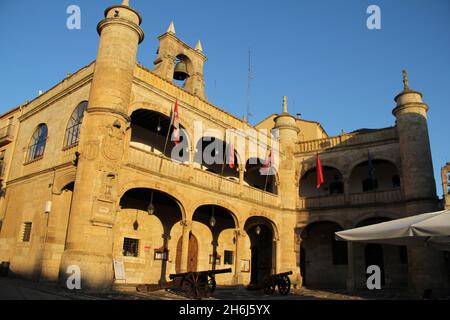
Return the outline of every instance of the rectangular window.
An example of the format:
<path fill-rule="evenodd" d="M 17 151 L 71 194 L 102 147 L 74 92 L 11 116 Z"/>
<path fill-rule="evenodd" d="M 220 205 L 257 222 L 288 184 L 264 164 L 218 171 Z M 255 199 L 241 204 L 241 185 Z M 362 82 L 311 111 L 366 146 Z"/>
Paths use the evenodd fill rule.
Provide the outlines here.
<path fill-rule="evenodd" d="M 139 255 L 139 241 L 138 239 L 124 238 L 123 247 L 123 256 L 134 257 L 138 257 Z"/>
<path fill-rule="evenodd" d="M 23 228 L 22 238 L 22 242 L 30 242 L 31 236 L 32 227 L 32 223 L 30 222 L 25 222 Z"/>
<path fill-rule="evenodd" d="M 225 250 L 224 253 L 224 265 L 233 265 L 234 252 L 233 251 L 229 251 Z"/>

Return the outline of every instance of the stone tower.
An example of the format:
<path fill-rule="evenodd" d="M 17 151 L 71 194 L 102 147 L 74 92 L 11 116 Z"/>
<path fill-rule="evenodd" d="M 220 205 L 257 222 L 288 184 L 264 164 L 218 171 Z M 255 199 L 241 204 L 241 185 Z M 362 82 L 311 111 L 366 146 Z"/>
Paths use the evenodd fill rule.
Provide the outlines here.
<path fill-rule="evenodd" d="M 283 209 L 283 229 L 287 231 L 281 240 L 281 246 L 284 252 L 281 261 L 281 267 L 279 271 L 290 271 L 289 267 L 296 265 L 295 242 L 295 231 L 293 227 L 296 223 L 296 214 L 295 216 L 297 193 L 297 179 L 294 154 L 299 131 L 294 117 L 288 113 L 287 96 L 283 97 L 283 112 L 274 119 L 275 123 L 274 129 L 278 131 L 279 145 L 279 161 L 278 172 L 279 182 L 278 189 L 280 197 L 281 209 Z M 293 277 L 292 278 L 294 283 L 301 285 L 302 280 L 298 268 L 295 268 Z"/>
<path fill-rule="evenodd" d="M 184 89 L 191 93 L 206 101 L 204 78 L 203 73 L 204 64 L 207 60 L 207 57 L 202 53 L 203 49 L 200 40 L 194 49 L 189 46 L 178 38 L 175 34 L 175 29 L 173 21 L 166 32 L 158 38 L 160 42 L 158 52 L 158 56 L 154 62 L 155 68 L 154 72 L 164 79 L 170 82 L 174 81 L 174 75 L 175 67 L 178 62 L 184 62 L 187 68 L 187 72 L 188 76 L 184 84 Z"/>
<path fill-rule="evenodd" d="M 89 99 L 89 105 L 84 121 L 79 143 L 79 158 L 65 251 L 62 258 L 60 274 L 61 283 L 65 285 L 68 267 L 75 266 L 80 268 L 83 289 L 106 289 L 111 285 L 113 277 L 112 262 L 112 229 L 114 213 L 118 205 L 113 199 L 117 198 L 119 164 L 123 157 L 125 136 L 130 120 L 127 114 L 130 102 L 133 74 L 135 69 L 138 44 L 144 39 L 144 33 L 140 27 L 141 19 L 139 13 L 129 7 L 128 1 L 123 1 L 122 5 L 113 6 L 105 10 L 105 19 L 98 24 L 100 41 Z"/>
<path fill-rule="evenodd" d="M 405 69 L 403 73 L 404 90 L 395 97 L 396 106 L 392 112 L 396 119 L 396 126 L 399 142 L 403 190 L 406 203 L 406 212 L 408 216 L 437 210 L 438 206 L 429 138 L 427 122 L 427 115 L 428 107 L 422 100 L 422 94 L 410 88 Z M 437 290 L 442 289 L 445 277 L 444 264 L 442 253 L 420 247 L 409 247 L 408 252 L 411 288 L 419 292 L 426 289 Z"/>
<path fill-rule="evenodd" d="M 279 187 L 279 193 L 282 198 L 281 201 L 283 208 L 295 210 L 297 197 L 296 186 L 297 183 L 296 178 L 296 169 L 294 165 L 294 149 L 296 144 L 299 131 L 294 117 L 288 113 L 287 106 L 287 97 L 283 97 L 283 112 L 274 119 L 275 123 L 275 129 L 278 130 L 279 137 L 280 153 L 279 176 L 280 176 Z"/>

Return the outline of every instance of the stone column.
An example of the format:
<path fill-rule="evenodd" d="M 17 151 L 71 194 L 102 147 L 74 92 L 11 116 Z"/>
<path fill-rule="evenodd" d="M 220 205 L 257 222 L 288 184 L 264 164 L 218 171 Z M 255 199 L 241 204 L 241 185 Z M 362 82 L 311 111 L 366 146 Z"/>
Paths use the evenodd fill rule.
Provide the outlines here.
<path fill-rule="evenodd" d="M 234 230 L 235 244 L 235 267 L 233 280 L 233 284 L 237 285 L 240 284 L 244 284 L 242 283 L 243 281 L 241 271 L 241 260 L 243 259 L 244 255 L 244 254 L 245 232 L 239 229 Z"/>
<path fill-rule="evenodd" d="M 180 272 L 182 273 L 187 272 L 189 255 L 189 241 L 190 233 L 192 229 L 192 221 L 187 220 L 182 222 L 182 228 L 183 226 L 182 235 L 182 240 L 181 259 Z"/>
<path fill-rule="evenodd" d="M 348 262 L 347 277 L 346 282 L 347 290 L 352 293 L 355 289 L 355 269 L 354 248 L 354 244 L 351 242 L 347 242 Z"/>

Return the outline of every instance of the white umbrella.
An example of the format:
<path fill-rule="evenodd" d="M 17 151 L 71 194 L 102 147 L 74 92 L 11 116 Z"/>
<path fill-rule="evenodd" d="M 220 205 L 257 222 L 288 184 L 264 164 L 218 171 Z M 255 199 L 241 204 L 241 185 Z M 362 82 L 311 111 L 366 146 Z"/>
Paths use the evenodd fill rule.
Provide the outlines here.
<path fill-rule="evenodd" d="M 336 232 L 337 239 L 358 242 L 369 242 L 398 245 L 407 245 L 418 246 L 429 245 L 441 250 L 445 250 L 450 251 L 450 210 L 422 214 L 363 227 Z"/>

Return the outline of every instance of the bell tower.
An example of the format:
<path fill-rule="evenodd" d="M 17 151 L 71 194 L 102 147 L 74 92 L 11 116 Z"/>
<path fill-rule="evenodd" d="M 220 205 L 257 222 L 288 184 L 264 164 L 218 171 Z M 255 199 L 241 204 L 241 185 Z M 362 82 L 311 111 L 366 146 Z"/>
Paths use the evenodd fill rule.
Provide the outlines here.
<path fill-rule="evenodd" d="M 87 112 L 84 119 L 78 147 L 79 157 L 65 248 L 62 258 L 60 270 L 61 285 L 65 286 L 70 270 L 78 269 L 80 273 L 82 289 L 107 289 L 112 285 L 113 279 L 112 256 L 112 228 L 117 205 L 120 164 L 124 153 L 125 136 L 130 120 L 128 114 L 132 87 L 133 73 L 136 67 L 136 56 L 139 43 L 143 40 L 144 34 L 140 26 L 141 20 L 140 14 L 129 6 L 129 1 L 123 1 L 122 5 L 115 5 L 105 10 L 105 18 L 98 25 L 97 29 L 100 36 L 99 46 L 89 98 Z"/>
<path fill-rule="evenodd" d="M 203 54 L 203 50 L 200 40 L 194 49 L 189 46 L 177 37 L 175 33 L 175 27 L 172 21 L 166 33 L 159 37 L 159 47 L 156 60 L 154 62 L 155 67 L 154 72 L 162 78 L 170 82 L 174 80 L 184 81 L 183 87 L 188 92 L 206 101 L 204 78 L 203 73 L 204 64 L 208 58 Z"/>

